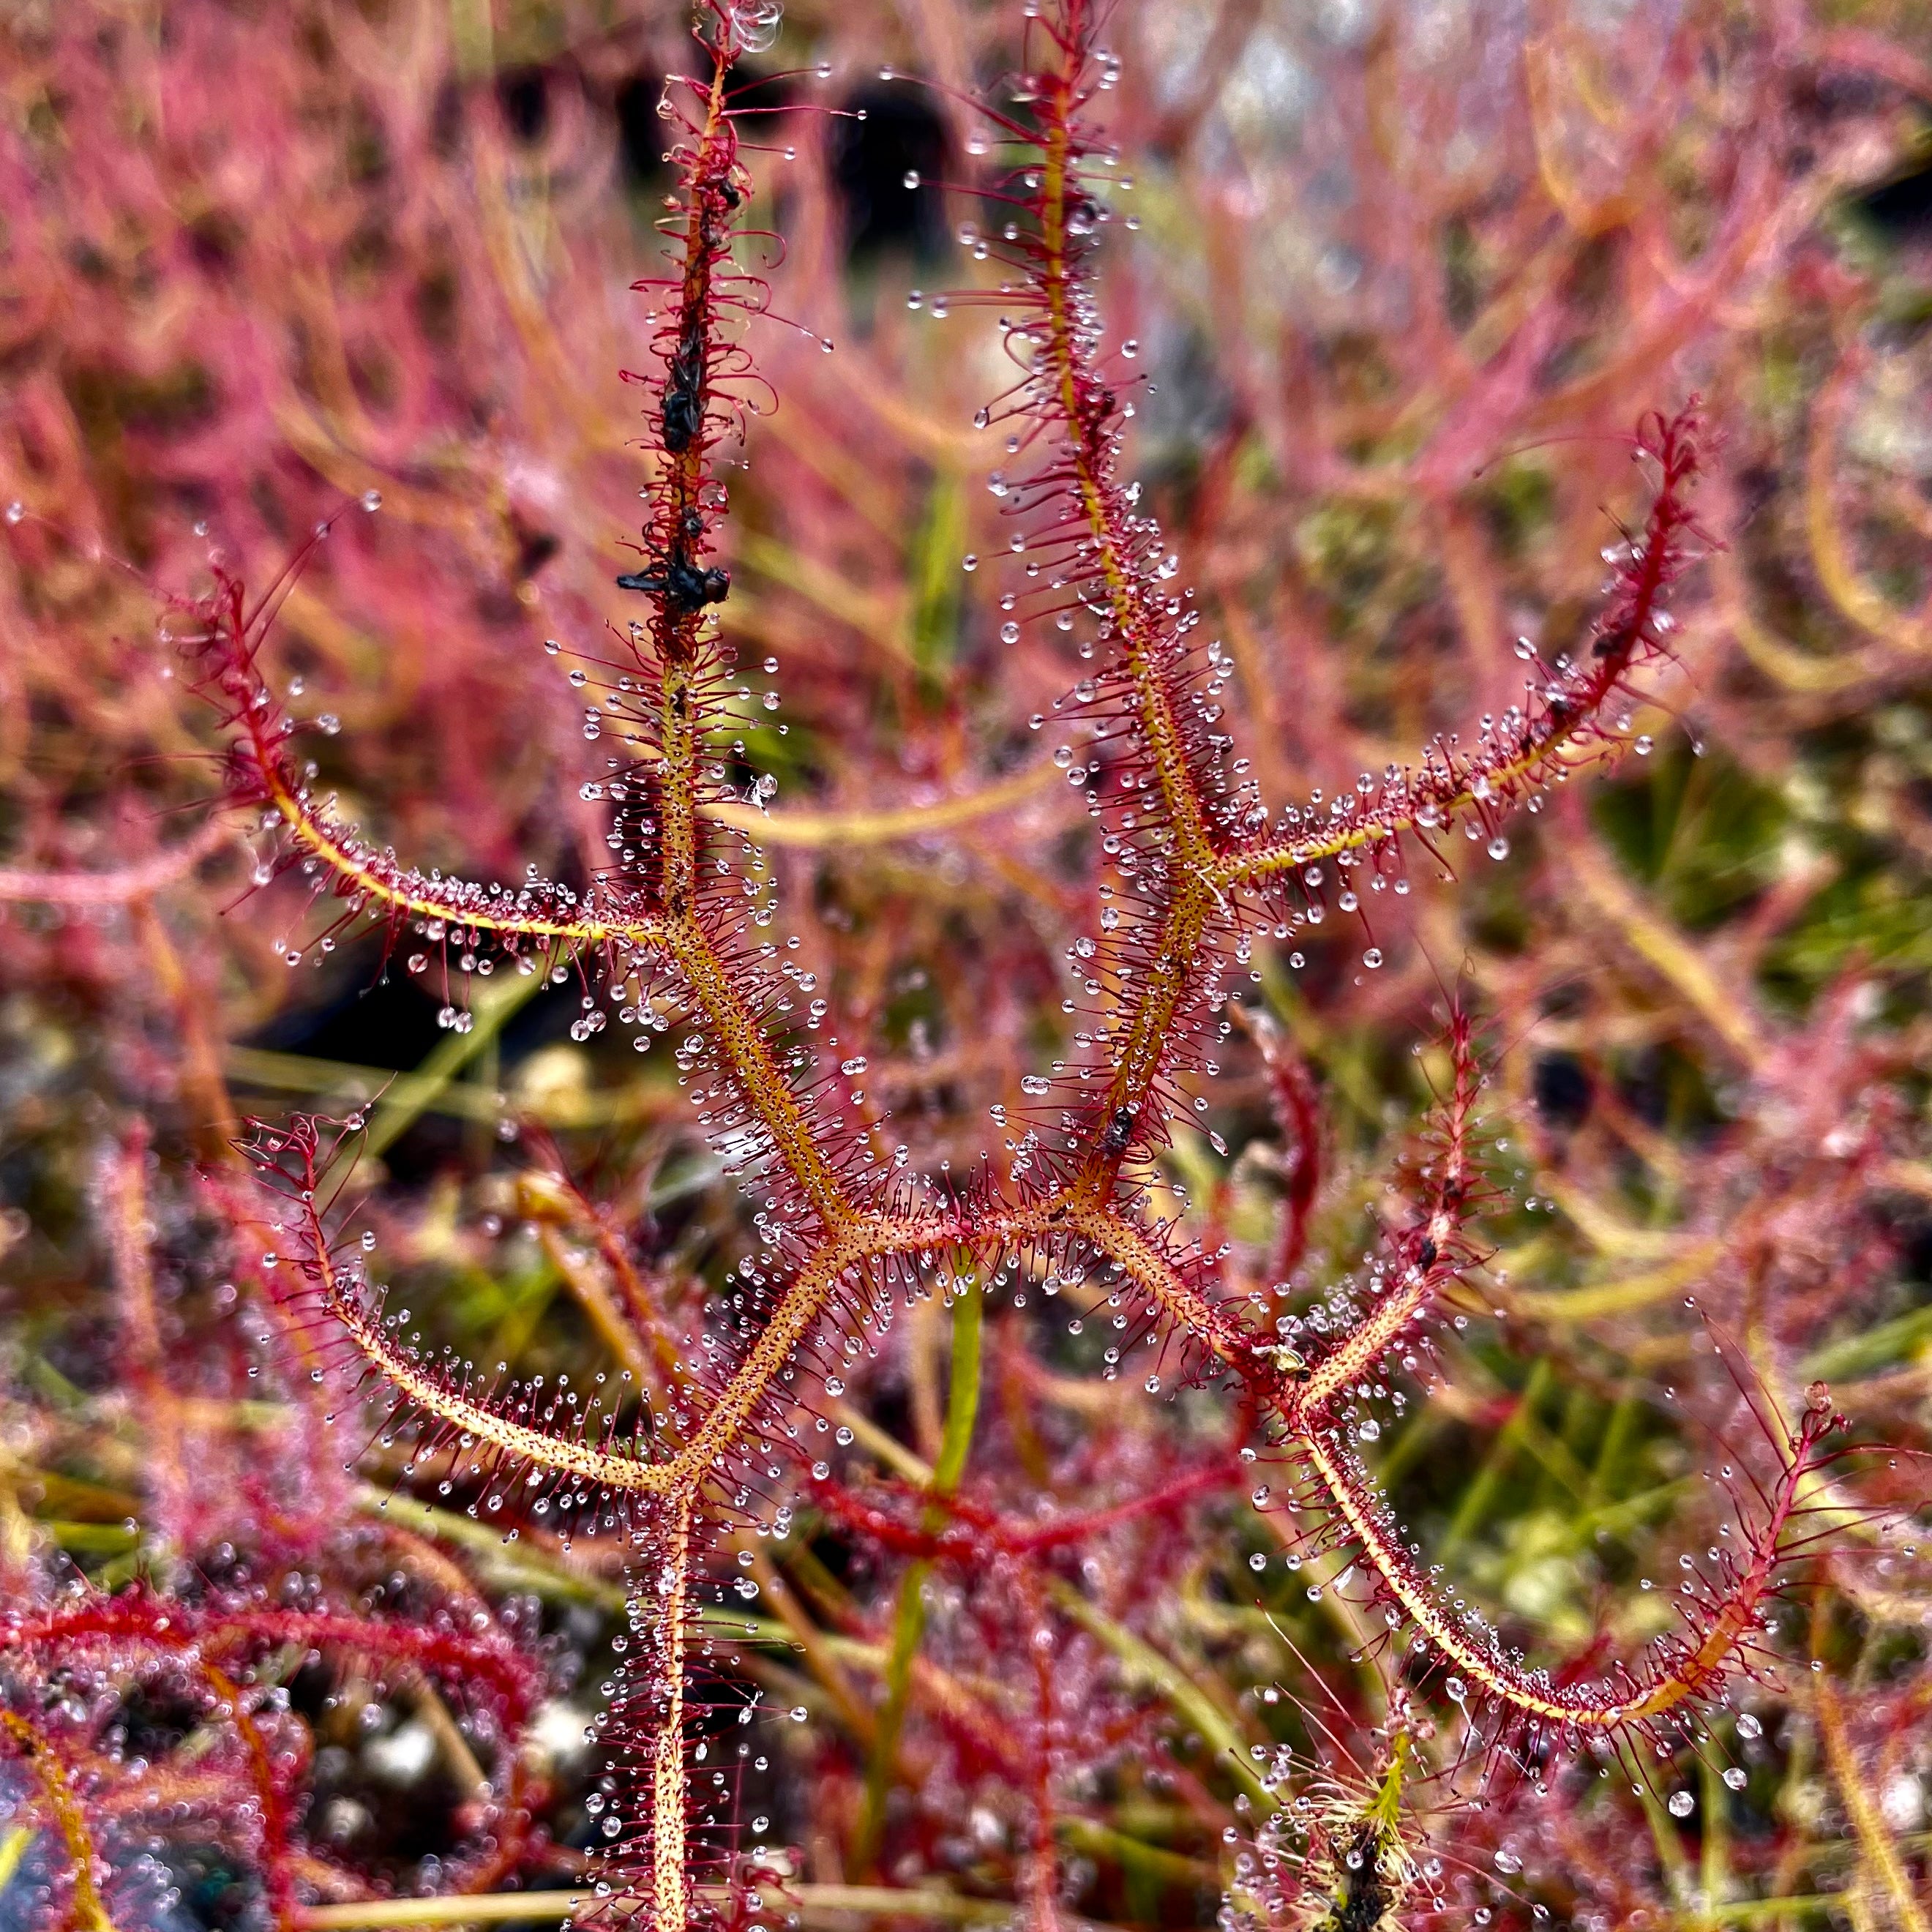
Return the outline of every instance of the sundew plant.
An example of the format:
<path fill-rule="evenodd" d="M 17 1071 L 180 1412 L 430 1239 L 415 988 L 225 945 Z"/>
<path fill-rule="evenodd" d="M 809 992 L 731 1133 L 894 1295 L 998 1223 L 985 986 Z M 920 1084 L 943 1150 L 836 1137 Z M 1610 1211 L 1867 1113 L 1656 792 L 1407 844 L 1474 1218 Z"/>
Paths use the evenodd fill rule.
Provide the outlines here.
<path fill-rule="evenodd" d="M 1910 10 L 1210 8 L 1065 1 L 782 14 L 769 0 L 634 22 L 595 6 L 184 4 L 34 10 L 3 23 L 7 516 L 5 1432 L 0 1438 L 0 1924 L 338 1929 L 480 1924 L 1533 1928 L 1932 1923 L 1924 1007 L 1928 624 L 1927 69 Z"/>

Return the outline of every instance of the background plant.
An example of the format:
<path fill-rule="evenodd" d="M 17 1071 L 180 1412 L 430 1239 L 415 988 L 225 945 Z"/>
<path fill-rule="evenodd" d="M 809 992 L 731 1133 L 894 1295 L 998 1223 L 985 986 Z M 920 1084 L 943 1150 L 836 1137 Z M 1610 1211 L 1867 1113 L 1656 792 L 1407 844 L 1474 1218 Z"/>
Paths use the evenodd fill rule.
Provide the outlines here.
<path fill-rule="evenodd" d="M 379 1434 L 353 1477 L 306 1376 L 334 1365 L 271 1288 L 337 1229 L 280 1232 L 220 1152 L 244 1108 L 362 1110 L 386 1168 L 358 1206 L 432 1356 L 444 1346 L 579 1390 L 600 1372 L 674 1387 L 682 1336 L 757 1306 L 758 1215 L 656 1057 L 621 1059 L 572 980 L 466 973 L 448 930 L 332 946 L 297 884 L 218 916 L 268 855 L 154 809 L 206 796 L 176 753 L 229 742 L 151 640 L 154 592 L 235 567 L 265 584 L 317 518 L 376 490 L 383 507 L 340 521 L 281 604 L 261 659 L 278 694 L 321 723 L 294 742 L 315 794 L 428 870 L 579 882 L 611 863 L 604 801 L 574 796 L 626 720 L 599 694 L 593 720 L 533 645 L 551 635 L 587 687 L 618 534 L 655 242 L 658 74 L 688 64 L 681 22 L 652 43 L 550 12 L 325 11 L 286 31 L 214 8 L 11 26 L 16 1224 L 10 1544 L 22 1603 L 144 1574 L 174 1603 L 29 1659 L 22 1634 L 16 1717 L 52 1738 L 10 1844 L 22 1900 L 130 1916 L 195 1871 L 178 1910 L 338 1915 L 372 1889 L 576 1882 L 610 1813 L 640 1810 L 583 1748 L 622 1598 L 610 1539 L 479 1526 L 505 1486 Z M 1442 1337 L 1430 1399 L 1376 1410 L 1370 1453 L 1418 1541 L 1542 1661 L 1574 1658 L 1603 1619 L 1626 1654 L 1656 1626 L 1641 1581 L 1711 1544 L 1723 1498 L 1697 1480 L 1743 1379 L 1791 1418 L 1828 1372 L 1866 1437 L 1909 1446 L 1919 1427 L 1915 681 L 1925 500 L 1911 438 L 1920 355 L 1908 164 L 1923 76 L 1911 21 L 1802 14 L 1504 22 L 1148 12 L 1111 21 L 1106 129 L 1137 179 L 1108 226 L 1110 339 L 1138 337 L 1135 454 L 1195 586 L 1235 736 L 1276 809 L 1357 770 L 1412 761 L 1432 732 L 1521 700 L 1520 629 L 1556 653 L 1599 636 L 1606 502 L 1641 535 L 1628 433 L 1645 410 L 1701 389 L 1723 435 L 1696 502 L 1729 548 L 1704 566 L 1671 646 L 1693 673 L 1694 758 L 1664 716 L 1633 716 L 1630 762 L 1532 817 L 1483 824 L 1455 891 L 1256 934 L 1198 1133 L 1181 1130 L 1148 1179 L 1240 1310 L 1276 1281 L 1295 1319 L 1376 1244 L 1366 1206 L 1414 1266 L 1425 1155 L 1400 1179 L 1442 979 L 1498 1017 L 1480 1288 Z M 1360 1856 L 1378 1795 L 1408 1799 L 1446 1910 L 1720 1912 L 1742 1899 L 1837 1897 L 1838 1910 L 1911 1922 L 1922 1858 L 1918 1599 L 1902 1549 L 1863 1544 L 1784 1647 L 1826 1681 L 1755 1692 L 1746 1734 L 1720 1729 L 1636 1792 L 1478 1759 L 1481 1811 L 1458 1810 L 1454 1700 L 1391 1732 L 1379 1620 L 1318 1552 L 1294 1570 L 1282 1480 L 1253 1504 L 1258 1416 L 1226 1396 L 1169 1400 L 1201 1358 L 1108 1381 L 1108 1347 L 1138 1350 L 1047 1265 L 832 1331 L 824 1454 L 776 1454 L 700 1567 L 723 1599 L 700 1781 L 722 1754 L 737 1839 L 789 1846 L 787 1910 L 880 1902 L 840 1884 L 1020 1900 L 1035 1916 L 1318 1917 L 1350 1882 L 1266 1820 L 1279 1796 L 1329 1806 L 1327 1841 Z M 965 1178 L 1045 1106 L 1030 1084 L 1082 1024 L 1060 1011 L 1107 944 L 1084 790 L 1119 777 L 1082 731 L 1028 730 L 1082 674 L 981 494 L 1028 416 L 974 433 L 971 413 L 1011 376 L 928 291 L 1000 280 L 988 214 L 936 179 L 986 180 L 983 124 L 878 71 L 918 68 L 964 94 L 1019 58 L 1020 23 L 793 16 L 765 65 L 751 208 L 776 212 L 790 257 L 745 340 L 781 401 L 751 440 L 719 553 L 739 670 L 712 820 L 751 829 L 800 943 L 788 990 L 851 1116 L 830 1147 Z M 526 1654 L 500 1685 L 385 1634 L 394 1606 Z M 386 1843 L 384 1766 L 452 1782 L 427 1842 Z M 219 1630 L 255 1681 L 190 1682 L 162 1618 Z M 262 1600 L 338 1625 L 311 1677 Z M 64 1879 L 56 1838 L 77 1815 L 106 1870 Z M 127 1760 L 207 1780 L 129 1796 Z"/>

